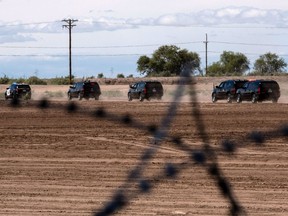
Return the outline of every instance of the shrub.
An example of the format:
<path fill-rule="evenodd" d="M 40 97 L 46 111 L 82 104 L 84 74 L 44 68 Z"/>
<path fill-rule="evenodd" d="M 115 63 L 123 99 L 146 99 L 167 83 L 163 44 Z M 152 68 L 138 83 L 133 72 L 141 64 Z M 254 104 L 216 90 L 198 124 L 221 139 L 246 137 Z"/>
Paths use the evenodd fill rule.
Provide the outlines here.
<path fill-rule="evenodd" d="M 0 78 L 0 84 L 8 84 L 10 80 L 6 75 L 5 76 Z"/>
<path fill-rule="evenodd" d="M 37 85 L 47 85 L 47 82 L 43 80 L 38 78 L 39 77 L 33 76 L 31 76 L 31 77 L 27 79 L 27 83 L 31 85 L 34 85 L 32 84 Z"/>
<path fill-rule="evenodd" d="M 104 77 L 103 73 L 99 73 L 97 76 L 97 78 L 104 78 Z"/>
<path fill-rule="evenodd" d="M 126 77 L 122 74 L 117 74 L 117 78 L 124 78 Z"/>
<path fill-rule="evenodd" d="M 50 81 L 51 84 L 54 85 L 69 85 L 70 83 L 70 78 L 68 77 L 58 77 L 60 78 L 55 77 L 57 78 L 52 78 Z M 74 78 L 73 76 L 72 79 L 72 83 L 74 79 Z"/>

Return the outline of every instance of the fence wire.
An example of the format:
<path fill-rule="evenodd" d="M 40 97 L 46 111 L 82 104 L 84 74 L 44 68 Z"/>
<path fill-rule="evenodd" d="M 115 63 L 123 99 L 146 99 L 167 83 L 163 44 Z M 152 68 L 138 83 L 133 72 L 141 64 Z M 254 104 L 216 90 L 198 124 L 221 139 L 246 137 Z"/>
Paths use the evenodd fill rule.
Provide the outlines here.
<path fill-rule="evenodd" d="M 229 204 L 229 215 L 235 216 L 242 215 L 247 215 L 244 208 L 241 204 L 234 192 L 232 185 L 225 176 L 220 167 L 218 162 L 217 155 L 221 152 L 232 154 L 240 148 L 247 146 L 251 142 L 257 145 L 262 145 L 270 139 L 281 137 L 288 137 L 288 124 L 279 126 L 277 129 L 265 132 L 257 131 L 253 131 L 248 134 L 245 141 L 224 139 L 220 147 L 212 147 L 208 134 L 206 133 L 204 121 L 201 117 L 201 111 L 198 102 L 192 72 L 193 65 L 189 64 L 183 66 L 179 84 L 174 96 L 173 100 L 170 104 L 165 115 L 159 125 L 147 125 L 136 120 L 129 113 L 121 116 L 109 113 L 102 107 L 96 109 L 92 111 L 83 110 L 75 102 L 70 102 L 66 105 L 60 104 L 54 104 L 46 99 L 42 99 L 36 104 L 28 104 L 24 106 L 32 106 L 43 110 L 48 109 L 61 109 L 72 114 L 79 114 L 94 118 L 106 120 L 147 132 L 153 136 L 149 147 L 143 151 L 135 167 L 131 169 L 124 182 L 114 193 L 111 199 L 107 201 L 103 208 L 97 209 L 93 212 L 93 216 L 108 216 L 117 213 L 126 207 L 137 197 L 143 194 L 152 193 L 152 190 L 162 181 L 168 179 L 176 179 L 179 174 L 185 170 L 194 166 L 199 166 L 206 170 L 208 174 Z M 190 88 L 190 102 L 192 105 L 191 115 L 196 123 L 196 128 L 200 135 L 202 146 L 195 150 L 180 137 L 170 135 L 169 132 L 171 125 L 177 114 L 177 109 L 187 86 Z M 161 172 L 149 178 L 144 177 L 145 171 L 148 164 L 153 158 L 162 144 L 164 140 L 172 143 L 175 147 L 188 155 L 189 161 L 184 161 L 180 163 L 175 163 L 167 162 Z M 10 104 L 14 108 L 22 108 L 22 102 L 17 99 L 13 99 Z"/>

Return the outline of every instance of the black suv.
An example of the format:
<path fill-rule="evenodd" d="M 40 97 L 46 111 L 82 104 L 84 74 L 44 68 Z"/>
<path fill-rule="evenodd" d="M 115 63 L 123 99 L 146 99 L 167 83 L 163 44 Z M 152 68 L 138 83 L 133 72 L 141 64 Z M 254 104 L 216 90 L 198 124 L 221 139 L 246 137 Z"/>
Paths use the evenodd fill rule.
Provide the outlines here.
<path fill-rule="evenodd" d="M 155 98 L 159 100 L 161 100 L 163 95 L 163 88 L 162 84 L 158 81 L 141 81 L 129 85 L 130 87 L 130 88 L 128 92 L 128 100 L 131 101 L 133 100 L 131 99 L 138 99 L 141 101 L 143 101 L 145 99 L 150 100 L 151 98 Z"/>
<path fill-rule="evenodd" d="M 29 85 L 28 84 L 18 83 L 13 83 L 7 88 L 6 89 L 5 94 L 5 98 L 6 100 L 10 98 L 14 99 L 18 99 L 22 98 L 27 100 L 31 99 L 31 89 Z"/>
<path fill-rule="evenodd" d="M 222 82 L 217 86 L 213 87 L 212 96 L 212 102 L 214 103 L 218 100 L 227 100 L 228 103 L 230 103 L 234 100 L 236 100 L 236 91 L 244 85 L 248 80 L 227 80 Z"/>
<path fill-rule="evenodd" d="M 273 103 L 277 103 L 280 96 L 280 89 L 279 85 L 276 81 L 272 80 L 253 80 L 255 81 L 250 81 L 246 83 L 245 83 L 243 87 L 237 90 L 237 103 L 239 103 L 243 101 L 241 100 L 250 101 L 253 103 L 265 101 L 272 101 Z"/>
<path fill-rule="evenodd" d="M 68 91 L 68 99 L 70 100 L 73 98 L 77 98 L 80 100 L 82 100 L 82 98 L 88 99 L 91 98 L 95 98 L 95 100 L 99 100 L 99 96 L 101 95 L 101 92 L 99 84 L 96 82 L 88 81 L 84 81 L 86 82 L 76 82 L 72 87 L 71 85 Z"/>

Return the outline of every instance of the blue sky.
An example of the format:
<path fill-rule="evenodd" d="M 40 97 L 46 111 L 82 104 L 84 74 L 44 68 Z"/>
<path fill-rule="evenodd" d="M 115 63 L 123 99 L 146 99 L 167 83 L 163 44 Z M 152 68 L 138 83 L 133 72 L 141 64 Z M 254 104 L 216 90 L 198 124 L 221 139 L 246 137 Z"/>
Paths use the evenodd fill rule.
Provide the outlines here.
<path fill-rule="evenodd" d="M 288 5 L 286 0 L 204 0 L 200 1 L 188 0 L 88 0 L 0 0 L 0 77 L 6 76 L 14 78 L 36 76 L 43 78 L 69 76 L 68 43 L 68 30 L 61 26 L 65 24 L 62 19 L 77 19 L 76 25 L 72 30 L 72 73 L 77 77 L 97 76 L 101 72 L 106 77 L 115 77 L 121 73 L 127 76 L 131 74 L 135 77 L 140 75 L 137 71 L 137 60 L 142 55 L 150 56 L 161 45 L 175 45 L 181 48 L 200 54 L 203 70 L 205 66 L 205 37 L 208 36 L 208 65 L 219 60 L 220 55 L 224 51 L 240 52 L 245 54 L 250 61 L 252 70 L 255 59 L 268 52 L 276 53 L 288 63 Z"/>

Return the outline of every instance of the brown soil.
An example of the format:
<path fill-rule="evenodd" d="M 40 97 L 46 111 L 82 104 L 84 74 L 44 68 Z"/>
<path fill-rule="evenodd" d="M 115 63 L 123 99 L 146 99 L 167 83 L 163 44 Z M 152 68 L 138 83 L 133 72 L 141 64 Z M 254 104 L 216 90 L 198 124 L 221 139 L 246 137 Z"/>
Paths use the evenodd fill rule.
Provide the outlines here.
<path fill-rule="evenodd" d="M 66 108 L 68 103 L 67 99 L 50 98 L 49 109 L 38 109 L 38 100 L 21 101 L 21 107 L 13 108 L 9 105 L 9 101 L 0 101 L 0 215 L 36 216 L 41 215 L 57 216 L 90 215 L 101 210 L 116 192 L 122 188 L 128 200 L 124 208 L 118 211 L 117 215 L 228 215 L 230 203 L 221 193 L 216 182 L 207 171 L 205 166 L 197 164 L 191 158 L 190 152 L 166 140 L 161 143 L 152 159 L 145 161 L 143 175 L 140 180 L 149 180 L 151 188 L 147 193 L 140 192 L 138 182 L 127 182 L 128 175 L 140 164 L 143 153 L 153 146 L 153 135 L 146 130 L 147 126 L 160 125 L 167 113 L 172 95 L 161 101 L 128 102 L 123 88 L 124 96 L 103 98 L 99 101 L 74 101 L 78 108 L 76 113 L 69 113 Z M 218 164 L 225 177 L 231 185 L 233 196 L 243 208 L 247 215 L 288 215 L 288 158 L 287 137 L 278 132 L 281 126 L 288 123 L 288 114 L 287 93 L 277 105 L 269 102 L 255 104 L 247 103 L 238 104 L 221 102 L 214 104 L 210 102 L 211 83 L 206 83 L 209 89 L 198 91 L 199 105 L 186 102 L 187 98 L 179 104 L 177 115 L 173 120 L 168 135 L 180 137 L 189 149 L 202 149 L 203 143 L 202 136 L 217 153 Z M 233 140 L 238 150 L 232 155 L 222 151 L 221 144 L 224 139 Z M 252 131 L 262 131 L 266 138 L 264 144 L 256 144 L 247 138 Z M 168 178 L 164 172 L 166 164 L 174 164 L 178 172 L 175 178 Z M 120 122 L 127 113 L 139 124 L 133 127 Z M 95 109 L 104 108 L 104 117 L 95 117 Z M 191 114 L 195 107 L 201 113 L 195 117 Z M 106 91 L 118 91 L 107 87 Z M 204 126 L 200 133 L 197 128 Z"/>

